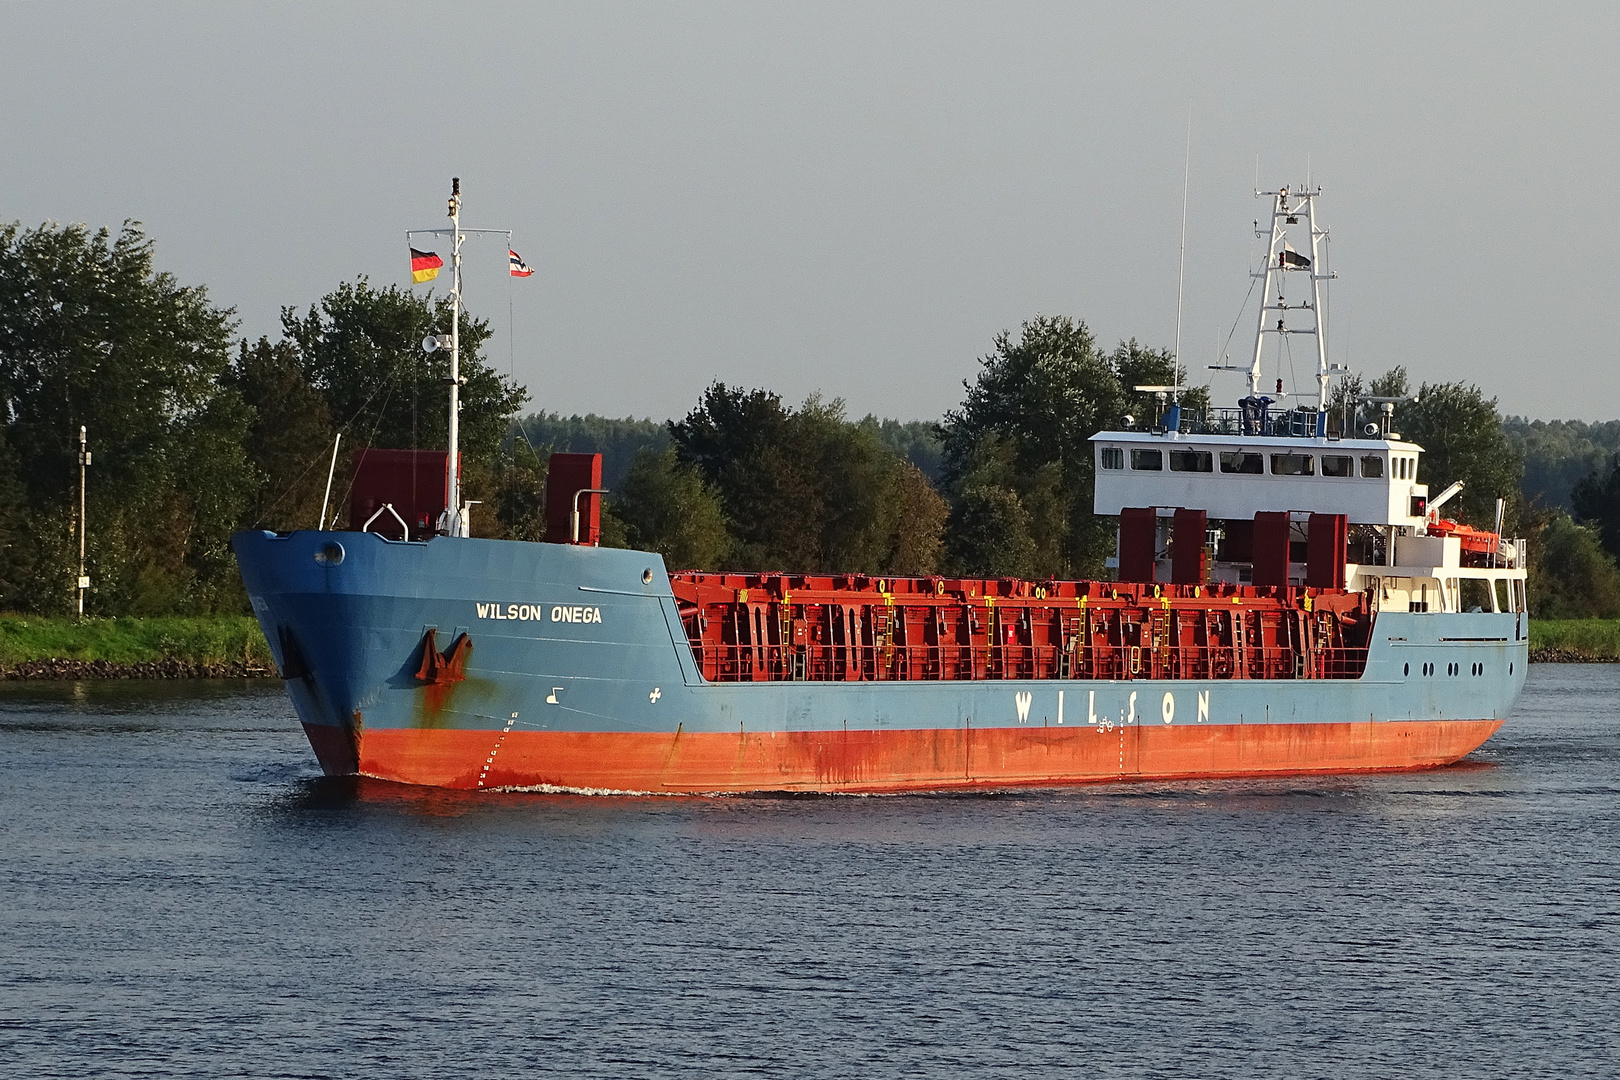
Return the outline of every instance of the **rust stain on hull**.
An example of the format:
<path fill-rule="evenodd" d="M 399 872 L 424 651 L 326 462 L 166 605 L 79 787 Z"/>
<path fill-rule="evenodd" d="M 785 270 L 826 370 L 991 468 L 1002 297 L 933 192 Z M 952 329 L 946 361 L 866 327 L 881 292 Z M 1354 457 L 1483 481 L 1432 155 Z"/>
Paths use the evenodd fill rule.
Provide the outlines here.
<path fill-rule="evenodd" d="M 468 634 L 461 633 L 447 650 L 441 653 L 436 647 L 436 629 L 430 628 L 425 631 L 420 647 L 420 661 L 414 677 L 422 686 L 417 710 L 418 722 L 422 727 L 435 727 L 439 725 L 457 686 L 466 680 L 466 668 L 472 649 L 472 643 Z"/>

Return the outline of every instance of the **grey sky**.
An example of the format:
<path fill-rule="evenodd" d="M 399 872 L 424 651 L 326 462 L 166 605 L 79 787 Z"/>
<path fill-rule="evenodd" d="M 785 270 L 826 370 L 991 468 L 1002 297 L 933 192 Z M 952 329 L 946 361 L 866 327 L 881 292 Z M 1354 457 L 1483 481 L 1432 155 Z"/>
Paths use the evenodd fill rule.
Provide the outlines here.
<path fill-rule="evenodd" d="M 510 294 L 516 371 L 540 408 L 665 417 L 682 414 L 712 379 L 845 398 L 854 413 L 929 419 L 954 405 L 994 334 L 1038 313 L 1081 316 L 1108 346 L 1124 336 L 1166 348 L 1173 342 L 1184 128 L 1192 105 L 1192 182 L 1182 356 L 1201 381 L 1249 288 L 1256 154 L 1263 186 L 1316 180 L 1332 235 L 1334 357 L 1374 374 L 1404 362 L 1417 380 L 1475 380 L 1509 412 L 1592 419 L 1620 416 L 1614 179 L 1620 172 L 1620 7 L 1610 4 L 779 5 L 454 5 L 395 2 L 384 5 L 0 3 L 0 219 L 147 223 L 163 266 L 239 310 L 244 335 L 275 334 L 281 304 L 306 305 L 349 276 L 406 283 L 404 229 L 441 224 L 451 174 L 463 177 L 466 225 L 510 227 L 534 277 L 509 283 L 499 240 L 469 242 L 468 304 L 499 331 L 491 355 L 505 368 Z M 1252 308 L 1232 341 L 1237 359 L 1252 348 Z M 1238 395 L 1236 376 L 1215 375 L 1217 400 Z"/>

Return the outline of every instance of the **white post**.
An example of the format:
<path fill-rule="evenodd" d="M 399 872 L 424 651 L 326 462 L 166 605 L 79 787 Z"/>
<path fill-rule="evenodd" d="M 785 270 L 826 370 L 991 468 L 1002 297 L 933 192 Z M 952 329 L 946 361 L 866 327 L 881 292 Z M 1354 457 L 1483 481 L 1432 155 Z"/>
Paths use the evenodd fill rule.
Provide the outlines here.
<path fill-rule="evenodd" d="M 459 315 L 461 295 L 461 234 L 459 226 L 460 193 L 459 178 L 453 178 L 448 210 L 452 223 L 452 309 L 448 435 L 447 482 L 447 534 L 453 536 L 467 536 L 461 502 L 461 482 L 459 466 Z"/>
<path fill-rule="evenodd" d="M 325 529 L 326 525 L 328 504 L 335 471 L 335 464 L 342 435 L 339 431 L 334 441 L 334 446 L 329 467 L 329 473 L 323 497 L 323 504 L 320 517 L 317 524 L 317 531 Z"/>
<path fill-rule="evenodd" d="M 91 461 L 90 453 L 87 449 L 87 428 L 81 424 L 79 457 L 80 473 L 79 531 L 79 571 L 77 579 L 77 615 L 83 619 L 85 594 L 90 582 L 86 574 L 86 537 L 87 533 L 86 510 L 86 471 Z"/>

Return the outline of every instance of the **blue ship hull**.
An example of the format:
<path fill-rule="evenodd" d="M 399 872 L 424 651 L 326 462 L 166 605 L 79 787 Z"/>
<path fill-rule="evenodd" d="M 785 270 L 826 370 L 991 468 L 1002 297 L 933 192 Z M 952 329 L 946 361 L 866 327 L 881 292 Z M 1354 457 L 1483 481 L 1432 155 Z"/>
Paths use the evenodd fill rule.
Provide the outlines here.
<path fill-rule="evenodd" d="M 1068 783 L 1152 777 L 1197 777 L 1431 767 L 1455 761 L 1479 746 L 1512 710 L 1525 681 L 1529 630 L 1523 613 L 1378 613 L 1363 673 L 1356 679 L 1062 680 L 711 683 L 699 674 L 662 559 L 657 554 L 595 547 L 452 538 L 405 543 L 370 533 L 238 533 L 232 542 L 253 607 L 286 679 L 289 693 L 325 771 L 466 788 L 540 786 L 572 789 L 689 792 L 753 790 L 880 791 Z M 429 629 L 444 646 L 465 636 L 470 643 L 456 681 L 424 682 L 420 666 Z"/>

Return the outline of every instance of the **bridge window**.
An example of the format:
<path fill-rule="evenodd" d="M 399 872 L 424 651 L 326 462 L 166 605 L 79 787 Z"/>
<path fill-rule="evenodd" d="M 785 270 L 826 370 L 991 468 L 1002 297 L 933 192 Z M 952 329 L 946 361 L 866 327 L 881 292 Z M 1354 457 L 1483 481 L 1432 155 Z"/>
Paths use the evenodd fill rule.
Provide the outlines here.
<path fill-rule="evenodd" d="M 1123 449 L 1119 447 L 1103 447 L 1101 451 L 1101 465 L 1103 469 L 1112 470 L 1124 469 L 1124 456 Z"/>
<path fill-rule="evenodd" d="M 1212 453 L 1205 451 L 1182 450 L 1172 450 L 1169 455 L 1171 471 L 1184 472 L 1209 473 L 1213 471 Z"/>
<path fill-rule="evenodd" d="M 1322 455 L 1322 475 L 1333 477 L 1353 477 L 1353 457 L 1340 455 Z"/>
<path fill-rule="evenodd" d="M 1370 455 L 1361 457 L 1361 475 L 1365 478 L 1382 478 L 1384 474 L 1384 463 L 1382 457 L 1375 455 Z"/>
<path fill-rule="evenodd" d="M 1298 476 L 1315 475 L 1314 456 L 1305 454 L 1271 454 L 1271 471 L 1273 475 Z"/>
<path fill-rule="evenodd" d="M 1163 471 L 1163 452 L 1157 449 L 1132 449 L 1131 454 L 1131 469 L 1139 471 Z"/>
<path fill-rule="evenodd" d="M 1221 472 L 1226 473 L 1234 473 L 1258 475 L 1263 473 L 1263 456 L 1257 453 L 1235 452 L 1222 452 L 1221 457 Z"/>

